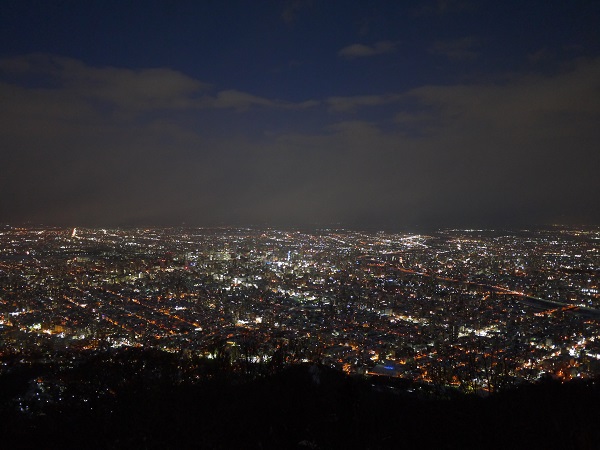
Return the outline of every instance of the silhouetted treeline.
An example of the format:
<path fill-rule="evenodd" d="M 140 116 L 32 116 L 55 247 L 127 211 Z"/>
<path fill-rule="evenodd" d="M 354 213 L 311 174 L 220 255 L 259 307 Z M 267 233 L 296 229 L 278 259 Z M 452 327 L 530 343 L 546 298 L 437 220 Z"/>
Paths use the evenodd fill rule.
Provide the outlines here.
<path fill-rule="evenodd" d="M 234 370 L 219 359 L 190 361 L 190 356 L 135 349 L 123 349 L 92 354 L 68 368 L 45 364 L 17 366 L 1 377 L 0 433 L 3 448 L 130 449 L 198 448 L 205 449 L 346 449 L 350 448 L 371 449 L 488 449 L 492 448 L 563 449 L 600 449 L 600 432 L 597 409 L 600 402 L 600 380 L 574 381 L 562 384 L 550 379 L 508 390 L 486 398 L 449 391 L 444 395 L 425 386 L 398 379 L 352 377 L 316 364 L 294 365 L 261 372 L 260 376 L 249 376 L 246 370 Z M 180 372 L 194 367 L 196 381 L 192 382 Z"/>

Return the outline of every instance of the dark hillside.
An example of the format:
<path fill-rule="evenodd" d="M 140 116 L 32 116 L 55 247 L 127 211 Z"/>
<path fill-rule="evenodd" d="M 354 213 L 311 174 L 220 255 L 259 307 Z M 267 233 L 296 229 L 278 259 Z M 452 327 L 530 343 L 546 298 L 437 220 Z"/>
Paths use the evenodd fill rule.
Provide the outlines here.
<path fill-rule="evenodd" d="M 202 448 L 213 449 L 244 448 L 267 449 L 298 448 L 340 449 L 356 448 L 365 449 L 425 448 L 470 449 L 493 448 L 600 449 L 597 407 L 600 403 L 600 386 L 597 381 L 582 381 L 563 384 L 549 380 L 486 398 L 460 395 L 435 395 L 421 386 L 394 380 L 353 378 L 322 366 L 293 366 L 269 375 L 251 379 L 247 377 L 208 368 L 202 382 L 177 382 L 177 360 L 169 355 L 128 350 L 105 356 L 95 356 L 57 376 L 32 367 L 3 376 L 1 431 L 4 448 L 86 448 L 127 449 Z"/>

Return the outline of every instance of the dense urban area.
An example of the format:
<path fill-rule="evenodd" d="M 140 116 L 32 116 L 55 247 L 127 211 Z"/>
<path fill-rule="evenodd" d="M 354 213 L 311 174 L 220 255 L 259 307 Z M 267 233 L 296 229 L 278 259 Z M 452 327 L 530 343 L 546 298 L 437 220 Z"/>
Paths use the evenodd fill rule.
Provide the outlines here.
<path fill-rule="evenodd" d="M 2 371 L 10 371 L 15 359 L 23 363 L 39 358 L 68 366 L 77 363 L 79 353 L 122 347 L 151 348 L 180 355 L 182 378 L 198 377 L 198 359 L 216 359 L 238 371 L 252 371 L 261 366 L 278 367 L 297 362 L 317 362 L 349 373 L 398 377 L 440 386 L 454 386 L 465 392 L 492 392 L 502 387 L 547 376 L 563 379 L 592 377 L 600 372 L 600 332 L 599 255 L 600 230 L 555 229 L 536 231 L 449 230 L 426 234 L 371 233 L 326 229 L 310 232 L 265 229 L 45 229 L 5 227 L 0 231 L 0 320 Z"/>

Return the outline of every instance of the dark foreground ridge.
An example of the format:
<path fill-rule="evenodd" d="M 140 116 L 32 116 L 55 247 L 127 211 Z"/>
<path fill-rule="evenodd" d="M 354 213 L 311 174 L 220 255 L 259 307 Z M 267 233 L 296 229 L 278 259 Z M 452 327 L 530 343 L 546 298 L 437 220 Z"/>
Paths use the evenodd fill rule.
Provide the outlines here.
<path fill-rule="evenodd" d="M 600 401 L 600 379 L 562 383 L 548 379 L 484 398 L 447 391 L 435 392 L 425 386 L 397 379 L 349 376 L 321 365 L 295 365 L 260 374 L 236 373 L 218 367 L 218 363 L 206 362 L 196 366 L 198 382 L 183 381 L 179 356 L 131 348 L 91 354 L 72 368 L 58 372 L 49 364 L 15 366 L 1 376 L 0 430 L 3 448 L 128 449 L 200 448 L 205 449 L 287 449 L 394 449 L 398 448 L 465 449 L 497 448 L 548 449 L 600 449 L 600 430 L 595 412 Z"/>

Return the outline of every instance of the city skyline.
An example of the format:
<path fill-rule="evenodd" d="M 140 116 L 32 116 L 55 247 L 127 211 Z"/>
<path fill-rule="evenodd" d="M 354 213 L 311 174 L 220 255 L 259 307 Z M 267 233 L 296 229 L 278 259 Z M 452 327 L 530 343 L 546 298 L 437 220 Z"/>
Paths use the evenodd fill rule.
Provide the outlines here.
<path fill-rule="evenodd" d="M 232 370 L 252 371 L 271 365 L 318 363 L 351 374 L 402 378 L 431 385 L 453 386 L 466 394 L 481 390 L 488 393 L 551 376 L 562 380 L 596 378 L 600 366 L 598 268 L 599 230 L 558 229 L 542 231 L 496 232 L 473 230 L 451 230 L 425 234 L 323 230 L 312 232 L 241 228 L 215 229 L 57 229 L 4 227 L 0 231 L 0 325 L 6 354 L 50 348 L 59 353 L 84 356 L 89 351 L 136 347 L 178 354 L 194 354 L 208 361 L 225 357 Z"/>
<path fill-rule="evenodd" d="M 128 2 L 5 2 L 0 25 L 0 222 L 13 224 L 32 223 L 60 226 L 177 226 L 251 225 L 283 227 L 316 225 L 389 230 L 464 227 L 516 228 L 554 224 L 600 225 L 598 204 L 600 120 L 600 3 L 588 1 L 564 2 L 472 2 L 468 1 L 390 2 L 293 1 L 275 2 L 147 2 L 142 6 Z"/>

